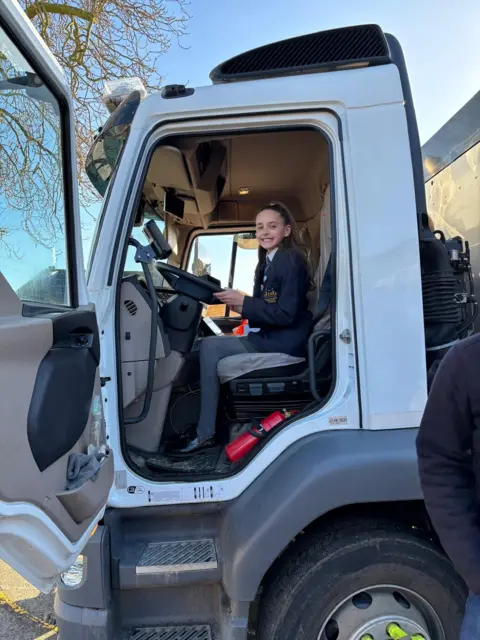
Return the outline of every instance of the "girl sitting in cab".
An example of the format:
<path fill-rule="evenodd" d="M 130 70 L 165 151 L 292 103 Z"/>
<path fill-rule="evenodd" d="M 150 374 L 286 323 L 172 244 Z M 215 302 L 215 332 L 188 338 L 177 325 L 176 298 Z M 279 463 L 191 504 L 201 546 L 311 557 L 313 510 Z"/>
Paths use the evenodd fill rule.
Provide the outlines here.
<path fill-rule="evenodd" d="M 195 436 L 181 452 L 192 453 L 213 446 L 215 442 L 215 426 L 220 389 L 217 368 L 219 361 L 231 355 L 260 352 L 283 353 L 299 357 L 304 357 L 312 322 L 312 315 L 308 308 L 308 294 L 311 280 L 306 255 L 299 242 L 297 229 L 292 215 L 284 204 L 276 202 L 265 207 L 256 215 L 256 234 L 259 244 L 259 261 L 256 269 L 253 296 L 246 296 L 235 290 L 229 289 L 214 295 L 248 321 L 249 331 L 244 337 L 220 336 L 205 338 L 200 346 L 201 404 L 200 417 Z"/>

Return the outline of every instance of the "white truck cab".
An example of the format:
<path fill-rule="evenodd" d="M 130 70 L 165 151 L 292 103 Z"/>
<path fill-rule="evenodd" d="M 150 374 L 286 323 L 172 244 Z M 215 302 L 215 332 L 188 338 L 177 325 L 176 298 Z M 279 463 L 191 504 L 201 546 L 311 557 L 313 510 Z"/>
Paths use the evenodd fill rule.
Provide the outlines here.
<path fill-rule="evenodd" d="M 61 640 L 181 640 L 246 640 L 250 628 L 260 640 L 415 637 L 454 640 L 461 617 L 465 590 L 435 538 L 423 506 L 416 467 L 415 440 L 434 367 L 451 345 L 471 332 L 477 304 L 465 283 L 470 264 L 462 242 L 434 234 L 427 217 L 420 145 L 406 68 L 399 42 L 374 25 L 343 28 L 270 44 L 223 63 L 211 73 L 212 85 L 198 89 L 171 86 L 148 96 L 133 90 L 113 112 L 93 142 L 85 171 L 103 199 L 86 271 L 83 263 L 71 95 L 65 77 L 15 0 L 0 5 L 0 141 L 9 158 L 16 143 L 21 149 L 20 192 L 0 185 L 0 207 L 6 211 L 4 240 L 14 240 L 15 230 L 26 231 L 39 253 L 21 247 L 22 263 L 9 245 L 0 257 L 0 397 L 2 409 L 0 484 L 0 556 L 44 592 L 57 585 L 56 612 Z M 248 368 L 238 361 L 219 363 L 222 397 L 217 418 L 218 447 L 186 458 L 175 454 L 199 418 L 198 342 L 209 335 L 236 332 L 242 319 L 217 302 L 212 294 L 228 285 L 250 294 L 256 260 L 255 213 L 271 200 L 282 200 L 292 210 L 308 254 L 314 282 L 310 304 L 315 321 L 303 359 L 273 353 Z M 247 455 L 231 463 L 224 446 L 275 410 L 287 409 L 289 418 L 259 440 Z"/>

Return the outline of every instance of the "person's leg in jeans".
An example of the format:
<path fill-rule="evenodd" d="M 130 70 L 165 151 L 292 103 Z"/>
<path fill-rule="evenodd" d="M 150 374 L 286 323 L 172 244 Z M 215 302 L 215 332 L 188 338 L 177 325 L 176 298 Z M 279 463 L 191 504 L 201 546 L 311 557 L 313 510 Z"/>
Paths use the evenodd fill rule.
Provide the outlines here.
<path fill-rule="evenodd" d="M 187 452 L 194 451 L 206 441 L 210 440 L 215 435 L 215 426 L 220 390 L 220 384 L 217 372 L 218 363 L 226 357 L 255 351 L 246 337 L 227 337 L 219 336 L 206 338 L 201 341 L 199 358 L 200 364 L 201 408 L 199 422 L 197 428 L 197 437 L 182 451 Z"/>
<path fill-rule="evenodd" d="M 471 594 L 467 601 L 465 615 L 460 636 L 460 640 L 476 640 L 480 639 L 480 595 Z"/>

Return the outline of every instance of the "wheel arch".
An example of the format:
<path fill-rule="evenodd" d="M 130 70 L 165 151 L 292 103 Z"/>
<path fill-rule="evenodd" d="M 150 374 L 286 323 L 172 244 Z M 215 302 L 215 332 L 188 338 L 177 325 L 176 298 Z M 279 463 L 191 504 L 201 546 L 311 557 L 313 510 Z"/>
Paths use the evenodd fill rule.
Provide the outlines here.
<path fill-rule="evenodd" d="M 310 528 L 321 527 L 326 520 L 347 513 L 382 512 L 404 517 L 410 512 L 418 527 L 422 522 L 428 528 L 428 518 L 424 510 L 418 473 L 415 440 L 418 429 L 399 429 L 380 431 L 333 431 L 316 434 L 300 440 L 281 456 L 226 510 L 220 531 L 219 544 L 224 567 L 223 581 L 226 592 L 233 601 L 253 601 L 262 582 L 273 565 L 298 535 Z"/>

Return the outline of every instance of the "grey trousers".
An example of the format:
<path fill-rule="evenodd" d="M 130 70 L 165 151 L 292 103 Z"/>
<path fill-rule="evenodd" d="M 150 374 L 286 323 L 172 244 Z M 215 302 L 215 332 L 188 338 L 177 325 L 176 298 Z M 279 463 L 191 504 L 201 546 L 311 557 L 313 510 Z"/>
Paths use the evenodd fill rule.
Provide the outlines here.
<path fill-rule="evenodd" d="M 252 352 L 256 352 L 247 337 L 214 336 L 203 339 L 200 344 L 200 368 L 201 402 L 200 418 L 197 428 L 197 437 L 202 441 L 213 436 L 215 432 L 215 426 L 220 390 L 220 384 L 217 372 L 217 368 L 219 361 L 228 356 Z"/>

